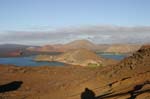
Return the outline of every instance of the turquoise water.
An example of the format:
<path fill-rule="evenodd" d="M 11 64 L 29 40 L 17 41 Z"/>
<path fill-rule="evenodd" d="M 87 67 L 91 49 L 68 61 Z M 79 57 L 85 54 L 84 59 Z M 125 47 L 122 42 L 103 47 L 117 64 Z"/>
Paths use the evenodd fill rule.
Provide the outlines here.
<path fill-rule="evenodd" d="M 66 64 L 59 62 L 39 62 L 33 61 L 34 57 L 35 56 L 29 56 L 27 57 L 14 57 L 0 58 L 0 64 L 12 64 L 18 66 L 63 66 Z"/>
<path fill-rule="evenodd" d="M 12 64 L 18 66 L 63 66 L 66 64 L 59 62 L 39 62 L 33 61 L 34 57 L 35 56 L 29 56 L 27 57 L 14 57 L 0 58 L 0 64 Z M 97 55 L 100 55 L 102 57 L 111 59 L 120 60 L 121 60 L 127 56 L 128 55 L 122 54 L 111 54 L 101 53 L 97 53 Z"/>

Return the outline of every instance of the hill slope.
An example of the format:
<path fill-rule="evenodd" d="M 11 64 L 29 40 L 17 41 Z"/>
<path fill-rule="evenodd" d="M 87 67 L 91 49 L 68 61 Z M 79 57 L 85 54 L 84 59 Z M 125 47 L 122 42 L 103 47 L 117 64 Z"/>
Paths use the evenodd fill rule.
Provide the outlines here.
<path fill-rule="evenodd" d="M 99 56 L 95 53 L 93 51 L 86 49 L 82 48 L 80 49 L 76 49 L 65 52 L 59 55 L 38 55 L 35 59 L 35 61 L 55 61 L 62 62 L 68 64 L 83 66 L 103 66 L 115 64 L 118 62 L 116 60 L 108 59 L 103 58 Z"/>
<path fill-rule="evenodd" d="M 73 41 L 71 42 L 66 44 L 62 44 L 48 45 L 43 46 L 36 48 L 28 48 L 29 51 L 33 51 L 46 52 L 65 52 L 69 50 L 75 49 L 86 48 L 84 49 L 96 50 L 97 48 L 97 46 L 91 42 L 87 40 L 75 40 L 77 41 Z"/>
<path fill-rule="evenodd" d="M 77 41 L 73 41 L 69 43 L 64 45 L 62 48 L 67 50 L 74 49 L 78 49 L 83 48 L 91 50 L 96 50 L 97 49 L 97 45 L 96 45 L 91 42 L 87 40 L 75 40 Z"/>
<path fill-rule="evenodd" d="M 117 66 L 113 66 L 111 69 L 111 71 L 110 75 L 114 75 L 119 74 L 121 76 L 129 76 L 140 73 L 146 72 L 150 72 L 150 45 L 144 45 L 146 46 L 142 46 L 137 52 L 133 53 L 134 54 L 122 60 Z M 109 72 L 110 70 L 108 69 L 107 71 Z"/>
<path fill-rule="evenodd" d="M 96 65 L 101 65 L 104 63 L 102 61 L 104 60 L 98 56 L 93 52 L 89 50 L 85 49 L 78 49 L 76 50 L 71 50 L 62 54 L 57 56 L 56 59 L 57 61 L 66 63 L 76 65 L 87 66 L 91 64 Z"/>
<path fill-rule="evenodd" d="M 26 49 L 30 47 L 33 47 L 31 46 L 26 45 L 14 44 L 4 44 L 0 45 L 0 57 L 11 56 L 15 56 L 15 53 L 17 57 L 18 56 L 20 52 L 26 52 L 27 50 Z M 35 48 L 38 46 L 34 46 Z"/>
<path fill-rule="evenodd" d="M 66 52 L 70 50 L 76 49 L 80 49 L 83 48 L 88 49 L 93 51 L 104 52 L 119 53 L 132 53 L 138 50 L 141 46 L 142 45 L 130 44 L 95 44 L 87 40 L 76 40 L 74 41 L 73 41 L 69 43 L 65 44 L 61 44 L 47 45 L 42 46 L 38 47 L 34 47 L 28 48 L 26 49 L 30 51 L 45 52 Z"/>

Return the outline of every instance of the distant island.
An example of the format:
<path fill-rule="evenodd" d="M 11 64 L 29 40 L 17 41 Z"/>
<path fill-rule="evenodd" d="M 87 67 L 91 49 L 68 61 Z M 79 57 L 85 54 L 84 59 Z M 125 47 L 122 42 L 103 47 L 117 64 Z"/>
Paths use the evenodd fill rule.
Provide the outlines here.
<path fill-rule="evenodd" d="M 87 40 L 76 40 L 69 43 L 65 44 L 62 44 L 48 45 L 37 47 L 30 47 L 26 49 L 30 51 L 45 52 L 66 52 L 70 50 L 83 48 L 88 49 L 93 51 L 111 53 L 132 53 L 138 50 L 141 46 L 140 44 L 95 44 Z"/>
<path fill-rule="evenodd" d="M 107 63 L 107 65 L 109 64 L 110 66 L 111 62 L 113 65 L 116 61 L 115 60 L 107 59 L 101 57 L 96 55 L 96 53 L 95 53 L 90 50 L 82 48 L 83 49 L 79 49 L 71 50 L 67 52 L 63 53 L 59 55 L 38 55 L 35 59 L 35 61 L 47 61 L 51 62 L 52 61 L 56 61 L 65 63 L 74 65 L 85 66 L 106 66 Z"/>
<path fill-rule="evenodd" d="M 13 44 L 4 44 L 0 45 L 0 57 L 9 57 L 22 56 L 37 55 L 41 54 L 56 53 L 61 53 L 66 52 L 70 50 L 78 49 L 82 49 L 82 48 L 90 50 L 94 52 L 110 53 L 119 54 L 127 54 L 132 53 L 138 50 L 142 45 L 138 44 L 95 44 L 87 40 L 76 40 L 69 43 L 65 44 L 54 44 L 54 45 L 52 44 L 40 46 L 34 46 L 33 44 L 33 46 Z"/>

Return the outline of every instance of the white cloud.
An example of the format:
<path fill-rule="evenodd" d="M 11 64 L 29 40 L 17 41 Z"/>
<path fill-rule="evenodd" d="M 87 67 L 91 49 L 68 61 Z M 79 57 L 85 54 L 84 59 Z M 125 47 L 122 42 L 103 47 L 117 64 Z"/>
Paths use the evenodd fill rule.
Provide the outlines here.
<path fill-rule="evenodd" d="M 87 39 L 92 41 L 96 43 L 141 43 L 150 42 L 150 27 L 143 26 L 139 27 L 120 27 L 118 26 L 97 25 L 93 26 L 83 26 L 63 28 L 59 29 L 55 29 L 47 31 L 9 31 L 2 33 L 0 33 L 0 43 L 12 43 L 29 44 L 33 44 L 37 45 L 55 43 L 67 43 L 74 40 L 81 39 Z"/>

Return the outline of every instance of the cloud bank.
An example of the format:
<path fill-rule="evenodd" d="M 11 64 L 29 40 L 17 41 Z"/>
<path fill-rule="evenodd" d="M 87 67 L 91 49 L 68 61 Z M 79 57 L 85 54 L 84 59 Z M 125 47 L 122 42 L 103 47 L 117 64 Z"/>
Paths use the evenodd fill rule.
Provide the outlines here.
<path fill-rule="evenodd" d="M 121 26 L 117 26 L 109 25 L 111 26 L 105 25 L 96 25 L 94 26 L 90 26 L 70 27 L 55 29 L 47 31 L 40 31 L 39 29 L 34 31 L 9 31 L 1 33 L 0 34 L 0 42 L 1 44 L 8 43 L 26 44 L 31 45 L 37 45 L 50 44 L 63 43 L 67 43 L 74 40 L 82 39 L 86 39 L 98 44 L 103 44 L 122 43 L 150 43 L 150 27 L 146 26 L 124 27 L 126 26 L 119 27 Z"/>

